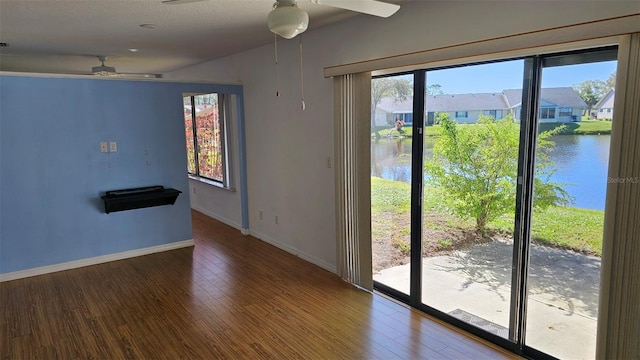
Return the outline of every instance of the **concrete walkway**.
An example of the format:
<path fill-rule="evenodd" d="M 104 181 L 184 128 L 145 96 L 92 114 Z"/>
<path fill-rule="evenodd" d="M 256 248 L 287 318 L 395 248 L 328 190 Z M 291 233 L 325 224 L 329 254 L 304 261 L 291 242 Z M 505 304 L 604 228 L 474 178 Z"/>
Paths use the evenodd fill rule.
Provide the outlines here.
<path fill-rule="evenodd" d="M 547 247 L 533 245 L 531 251 L 526 344 L 562 359 L 591 359 L 595 357 L 595 341 L 600 269 L 600 259 L 571 252 Z M 503 242 L 493 242 L 454 252 L 449 255 L 436 256 L 423 259 L 423 275 L 422 298 L 424 303 L 437 309 L 470 322 L 502 336 L 508 337 L 508 331 L 511 273 L 512 244 Z M 374 276 L 374 280 L 408 293 L 409 289 L 409 264 L 383 270 Z"/>

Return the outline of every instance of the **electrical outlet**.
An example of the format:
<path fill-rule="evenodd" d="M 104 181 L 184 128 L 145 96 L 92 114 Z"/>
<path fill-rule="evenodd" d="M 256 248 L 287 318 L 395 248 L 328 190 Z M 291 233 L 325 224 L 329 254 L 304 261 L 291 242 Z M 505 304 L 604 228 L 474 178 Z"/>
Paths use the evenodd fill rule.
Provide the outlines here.
<path fill-rule="evenodd" d="M 259 212 L 259 220 L 263 220 L 263 212 L 261 209 Z"/>
<path fill-rule="evenodd" d="M 279 224 L 279 219 L 277 215 L 275 217 L 275 223 L 276 225 Z"/>
<path fill-rule="evenodd" d="M 110 142 L 109 145 L 109 151 L 112 152 L 117 152 L 117 143 L 115 142 Z"/>
<path fill-rule="evenodd" d="M 100 142 L 100 152 L 103 153 L 107 153 L 108 151 L 108 146 L 107 142 Z"/>
<path fill-rule="evenodd" d="M 331 157 L 327 157 L 326 162 L 327 169 L 328 167 L 329 169 L 333 166 L 332 165 Z"/>

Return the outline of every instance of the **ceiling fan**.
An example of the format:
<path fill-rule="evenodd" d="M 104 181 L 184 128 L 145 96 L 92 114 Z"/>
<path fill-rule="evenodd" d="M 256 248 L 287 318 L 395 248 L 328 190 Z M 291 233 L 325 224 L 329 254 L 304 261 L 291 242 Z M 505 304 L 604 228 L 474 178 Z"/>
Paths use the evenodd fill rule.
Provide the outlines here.
<path fill-rule="evenodd" d="M 270 31 L 286 39 L 290 39 L 307 30 L 309 19 L 308 14 L 297 6 L 297 0 L 277 0 L 273 5 L 273 10 L 268 14 L 267 23 Z M 309 0 L 313 3 L 320 5 L 329 6 L 386 18 L 394 14 L 401 6 L 377 0 Z M 163 0 L 162 3 L 167 4 L 180 4 L 203 1 L 206 0 Z"/>
<path fill-rule="evenodd" d="M 121 73 L 116 71 L 115 67 L 105 65 L 105 61 L 107 61 L 107 56 L 101 55 L 96 56 L 101 63 L 101 66 L 96 66 L 92 67 L 92 75 L 97 76 L 108 77 L 131 78 L 162 78 L 161 74 L 139 73 Z"/>

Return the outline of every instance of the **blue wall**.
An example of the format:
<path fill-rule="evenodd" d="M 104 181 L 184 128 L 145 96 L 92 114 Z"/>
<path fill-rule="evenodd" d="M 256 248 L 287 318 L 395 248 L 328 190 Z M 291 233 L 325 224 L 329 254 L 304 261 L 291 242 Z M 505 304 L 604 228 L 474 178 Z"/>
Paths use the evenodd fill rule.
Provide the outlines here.
<path fill-rule="evenodd" d="M 189 201 L 182 99 L 183 92 L 221 92 L 241 94 L 241 87 L 178 83 L 66 78 L 50 78 L 19 76 L 0 76 L 0 274 L 75 260 L 192 239 L 192 230 Z M 148 208 L 105 214 L 101 196 L 108 190 L 145 186 L 162 185 L 183 191 L 175 205 Z M 117 141 L 118 151 L 110 154 L 100 153 L 100 141 Z"/>

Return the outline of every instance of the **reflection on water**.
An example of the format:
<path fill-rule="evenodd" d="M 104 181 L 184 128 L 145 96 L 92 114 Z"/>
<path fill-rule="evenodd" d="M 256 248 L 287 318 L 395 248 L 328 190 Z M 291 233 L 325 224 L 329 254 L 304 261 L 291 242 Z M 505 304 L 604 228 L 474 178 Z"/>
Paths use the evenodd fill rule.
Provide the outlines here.
<path fill-rule="evenodd" d="M 604 210 L 610 141 L 610 135 L 564 135 L 551 138 L 556 144 L 550 158 L 554 162 L 556 171 L 552 177 L 553 181 L 568 184 L 564 187 L 574 199 L 574 207 Z M 372 175 L 392 180 L 410 182 L 411 178 L 411 139 L 381 139 L 376 141 L 372 139 Z M 435 138 L 425 137 L 425 159 L 431 156 Z"/>

